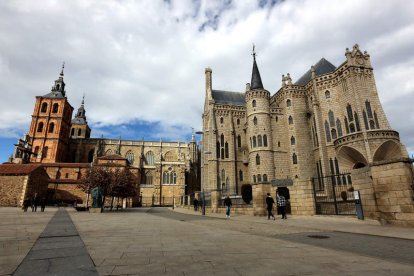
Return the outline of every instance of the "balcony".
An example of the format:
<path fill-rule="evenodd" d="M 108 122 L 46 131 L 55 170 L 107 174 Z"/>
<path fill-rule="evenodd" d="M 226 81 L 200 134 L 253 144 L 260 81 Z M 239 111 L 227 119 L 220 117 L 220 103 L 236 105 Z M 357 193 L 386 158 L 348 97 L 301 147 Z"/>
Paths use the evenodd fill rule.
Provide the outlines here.
<path fill-rule="evenodd" d="M 367 131 L 367 136 L 368 140 L 385 139 L 390 139 L 394 140 L 399 141 L 399 133 L 395 131 L 391 130 L 373 130 L 371 131 Z M 361 132 L 356 132 L 358 133 L 354 133 L 343 136 L 337 139 L 333 142 L 335 147 L 335 148 L 352 143 L 362 141 L 364 140 L 363 133 Z"/>

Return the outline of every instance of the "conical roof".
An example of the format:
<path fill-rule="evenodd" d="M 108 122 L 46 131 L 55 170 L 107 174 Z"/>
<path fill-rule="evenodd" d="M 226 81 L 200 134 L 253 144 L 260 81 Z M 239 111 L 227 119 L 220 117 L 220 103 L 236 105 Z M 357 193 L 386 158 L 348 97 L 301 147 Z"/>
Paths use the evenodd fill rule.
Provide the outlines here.
<path fill-rule="evenodd" d="M 254 57 L 252 73 L 250 88 L 253 89 L 264 89 L 261 78 L 260 74 L 256 61 L 255 57 L 255 53 L 253 53 L 253 57 Z"/>

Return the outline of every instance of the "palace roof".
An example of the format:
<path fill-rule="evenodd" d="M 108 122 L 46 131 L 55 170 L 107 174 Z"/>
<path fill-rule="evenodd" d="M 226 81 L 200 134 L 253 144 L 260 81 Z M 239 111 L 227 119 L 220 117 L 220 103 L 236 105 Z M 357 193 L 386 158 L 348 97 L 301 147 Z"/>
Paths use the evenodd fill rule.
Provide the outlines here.
<path fill-rule="evenodd" d="M 324 58 L 321 58 L 314 66 L 315 72 L 317 76 L 332 72 L 337 68 L 334 65 Z M 311 79 L 311 70 L 308 70 L 308 71 L 294 83 L 297 85 L 306 85 Z"/>

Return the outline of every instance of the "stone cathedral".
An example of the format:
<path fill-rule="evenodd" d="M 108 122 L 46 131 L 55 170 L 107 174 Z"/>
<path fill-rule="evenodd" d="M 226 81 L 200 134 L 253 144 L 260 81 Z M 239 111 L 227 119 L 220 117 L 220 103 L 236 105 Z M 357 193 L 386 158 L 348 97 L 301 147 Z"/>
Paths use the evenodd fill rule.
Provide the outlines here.
<path fill-rule="evenodd" d="M 225 91 L 213 88 L 212 69 L 205 68 L 205 98 L 203 118 L 203 185 L 206 190 L 218 189 L 230 194 L 240 194 L 242 184 L 271 183 L 280 180 L 291 179 L 294 183 L 314 177 L 338 174 L 369 166 L 372 162 L 408 157 L 407 151 L 400 141 L 398 132 L 392 130 L 379 100 L 369 53 L 360 51 L 358 44 L 352 50 L 346 49 L 344 62 L 337 67 L 323 57 L 302 76 L 294 82 L 289 73 L 283 76 L 281 87 L 274 93 L 269 92 L 263 85 L 254 53 L 251 82 L 246 84 L 246 92 L 237 92 Z"/>

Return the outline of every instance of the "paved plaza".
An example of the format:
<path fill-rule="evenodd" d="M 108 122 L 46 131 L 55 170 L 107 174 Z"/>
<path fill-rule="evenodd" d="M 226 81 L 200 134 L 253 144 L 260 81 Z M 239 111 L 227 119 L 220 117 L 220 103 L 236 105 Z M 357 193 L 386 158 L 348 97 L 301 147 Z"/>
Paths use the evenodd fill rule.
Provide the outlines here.
<path fill-rule="evenodd" d="M 286 220 L 238 215 L 226 220 L 222 214 L 209 214 L 205 216 L 187 209 L 148 208 L 130 209 L 117 212 L 96 213 L 78 212 L 71 208 L 48 208 L 45 213 L 23 212 L 16 208 L 0 208 L 0 275 L 183 275 L 412 275 L 414 270 L 414 229 L 379 225 L 376 221 L 361 221 L 348 217 L 290 217 Z"/>

